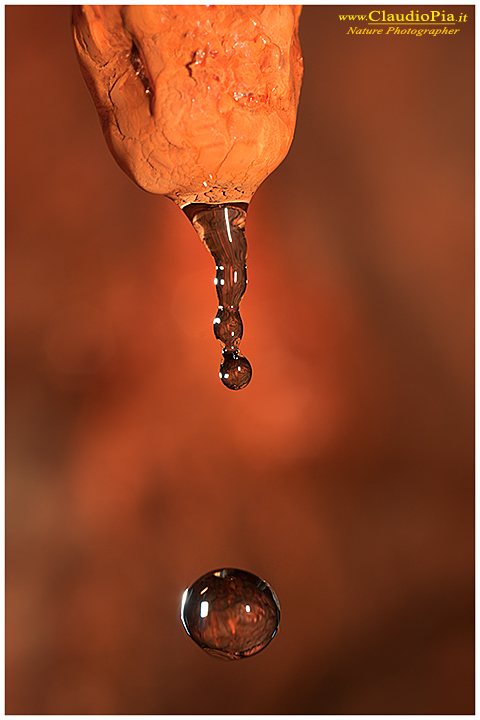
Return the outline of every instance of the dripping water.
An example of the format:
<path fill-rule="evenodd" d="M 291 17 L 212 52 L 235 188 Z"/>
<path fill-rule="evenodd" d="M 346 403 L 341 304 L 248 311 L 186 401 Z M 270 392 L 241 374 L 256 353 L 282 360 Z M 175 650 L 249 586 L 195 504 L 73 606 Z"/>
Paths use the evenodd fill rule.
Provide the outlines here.
<path fill-rule="evenodd" d="M 215 282 L 219 305 L 214 322 L 214 334 L 222 345 L 222 362 L 220 368 L 220 378 L 226 387 L 233 390 L 243 389 L 250 382 L 252 371 L 250 363 L 239 351 L 240 342 L 243 334 L 243 325 L 239 310 L 240 302 L 245 292 L 247 283 L 246 270 L 246 259 L 247 249 L 245 233 L 246 212 L 249 205 L 243 203 L 231 203 L 218 205 L 190 204 L 183 208 L 201 239 L 209 250 L 216 264 L 216 275 Z"/>

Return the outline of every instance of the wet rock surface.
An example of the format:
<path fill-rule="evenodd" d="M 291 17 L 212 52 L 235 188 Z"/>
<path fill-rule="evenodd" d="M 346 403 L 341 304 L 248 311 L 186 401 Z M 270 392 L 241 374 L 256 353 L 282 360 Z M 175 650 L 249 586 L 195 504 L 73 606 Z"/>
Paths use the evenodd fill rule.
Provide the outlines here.
<path fill-rule="evenodd" d="M 85 5 L 73 7 L 73 26 L 75 43 L 82 70 L 95 102 L 109 147 L 120 166 L 146 191 L 170 196 L 180 205 L 196 202 L 248 201 L 262 181 L 278 166 L 288 152 L 293 136 L 303 68 L 297 30 L 301 6 L 279 5 L 265 6 Z"/>

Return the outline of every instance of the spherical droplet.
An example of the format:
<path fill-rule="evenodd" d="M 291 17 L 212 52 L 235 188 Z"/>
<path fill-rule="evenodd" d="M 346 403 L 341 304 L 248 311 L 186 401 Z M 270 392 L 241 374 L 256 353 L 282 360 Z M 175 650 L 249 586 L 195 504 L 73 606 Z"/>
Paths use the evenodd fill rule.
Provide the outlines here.
<path fill-rule="evenodd" d="M 207 573 L 197 580 L 185 591 L 182 602 L 181 619 L 188 634 L 206 652 L 215 656 L 227 659 L 240 659 L 254 655 L 264 649 L 276 634 L 280 618 L 280 608 L 274 592 L 267 582 L 257 576 L 245 571 L 227 568 Z"/>
<path fill-rule="evenodd" d="M 252 373 L 252 368 L 247 358 L 237 352 L 225 352 L 223 354 L 223 360 L 220 369 L 219 375 L 224 385 L 228 388 L 234 390 L 240 390 L 247 386 L 251 379 Z"/>

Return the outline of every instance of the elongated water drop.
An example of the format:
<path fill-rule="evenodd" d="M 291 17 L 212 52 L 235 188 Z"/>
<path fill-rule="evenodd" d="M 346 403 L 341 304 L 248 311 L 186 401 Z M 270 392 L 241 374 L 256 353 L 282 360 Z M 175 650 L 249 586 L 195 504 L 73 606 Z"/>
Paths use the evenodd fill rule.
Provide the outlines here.
<path fill-rule="evenodd" d="M 242 203 L 230 203 L 219 205 L 189 204 L 183 208 L 200 237 L 213 257 L 216 265 L 216 275 L 215 282 L 219 305 L 214 322 L 214 334 L 222 345 L 222 361 L 219 374 L 224 386 L 235 391 L 244 388 L 250 382 L 252 371 L 250 363 L 238 350 L 243 333 L 243 325 L 239 310 L 240 302 L 245 292 L 247 283 L 246 270 L 247 247 L 245 233 L 246 212 L 249 205 Z"/>
<path fill-rule="evenodd" d="M 280 610 L 277 598 L 269 584 L 257 576 L 242 570 L 225 568 L 207 573 L 194 582 L 184 593 L 181 610 L 181 618 L 188 635 L 206 652 L 217 657 L 234 660 L 249 657 L 256 654 L 265 648 L 276 634 L 280 619 Z"/>

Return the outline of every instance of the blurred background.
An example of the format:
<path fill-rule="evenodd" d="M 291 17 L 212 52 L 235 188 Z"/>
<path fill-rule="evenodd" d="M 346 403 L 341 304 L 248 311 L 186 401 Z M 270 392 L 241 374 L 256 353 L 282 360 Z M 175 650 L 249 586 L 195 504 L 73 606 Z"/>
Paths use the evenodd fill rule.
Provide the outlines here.
<path fill-rule="evenodd" d="M 442 6 L 443 11 L 469 15 L 458 34 L 435 36 L 351 36 L 337 15 L 369 11 L 371 6 L 305 6 L 299 26 L 306 69 L 295 138 L 287 159 L 256 193 L 248 214 L 249 286 L 241 307 L 245 328 L 242 348 L 254 367 L 251 385 L 237 394 L 226 390 L 217 378 L 221 350 L 211 331 L 216 309 L 213 262 L 184 215 L 170 200 L 142 192 L 124 175 L 110 155 L 74 53 L 68 6 L 6 6 L 7 464 L 7 714 L 473 714 L 473 491 L 473 138 L 474 6 Z M 221 662 L 205 654 L 187 637 L 178 618 L 182 592 L 196 577 L 224 565 L 242 568 L 264 577 L 274 587 L 283 609 L 279 635 L 261 655 L 239 663 Z M 388 6 L 389 12 L 407 12 L 411 6 Z"/>

